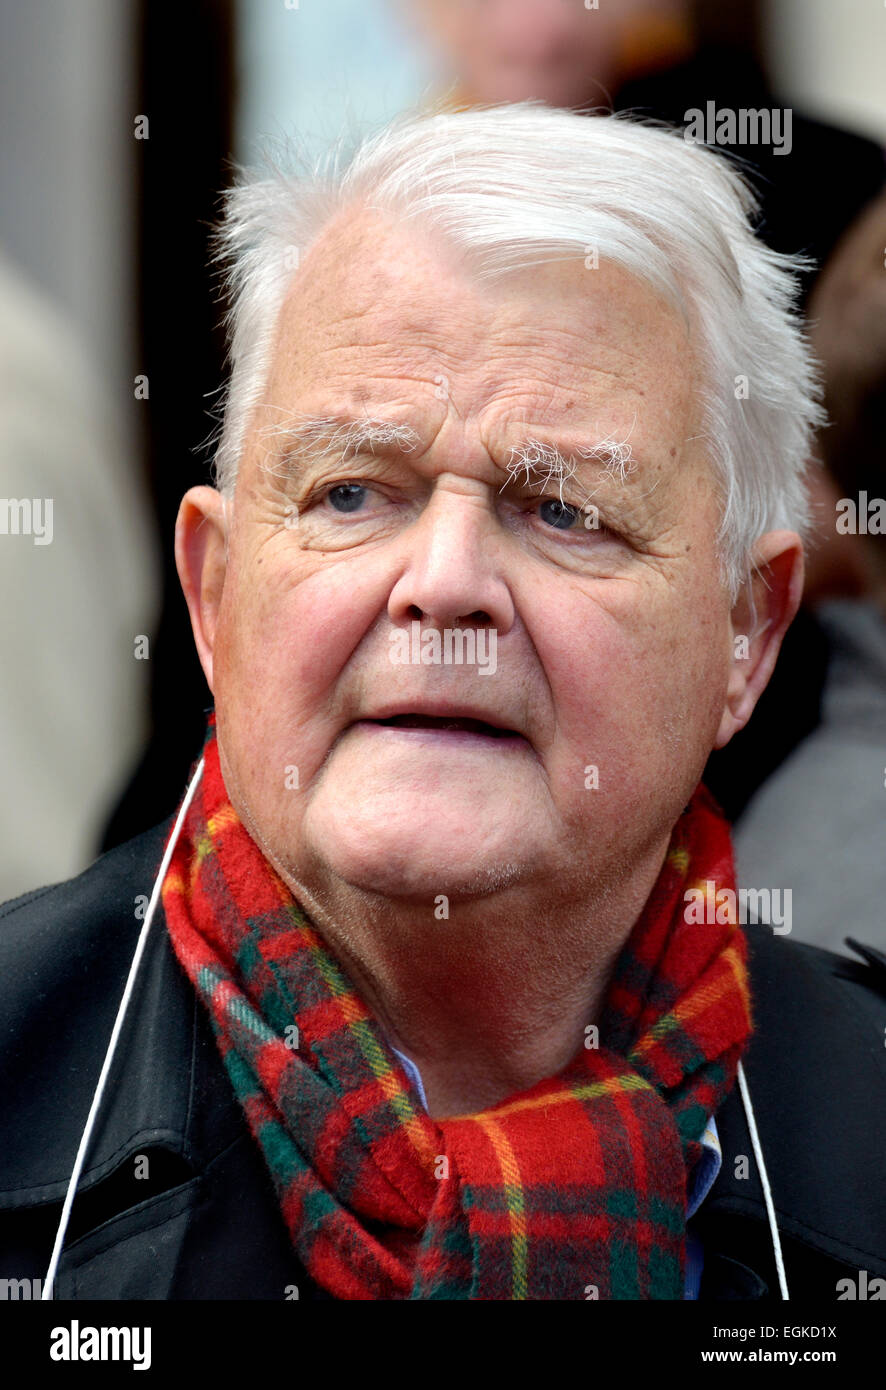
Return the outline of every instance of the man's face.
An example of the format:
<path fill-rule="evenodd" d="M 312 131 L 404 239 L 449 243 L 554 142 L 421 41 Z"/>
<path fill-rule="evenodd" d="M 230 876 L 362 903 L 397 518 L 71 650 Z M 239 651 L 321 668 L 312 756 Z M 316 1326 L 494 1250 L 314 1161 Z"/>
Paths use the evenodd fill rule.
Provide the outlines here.
<path fill-rule="evenodd" d="M 614 267 L 586 269 L 582 261 L 535 266 L 481 286 L 431 237 L 374 213 L 352 208 L 334 223 L 303 259 L 279 318 L 271 376 L 244 450 L 230 525 L 229 548 L 208 674 L 215 698 L 223 773 L 235 807 L 267 855 L 292 885 L 350 884 L 389 896 L 430 900 L 519 884 L 557 895 L 614 881 L 663 842 L 700 776 L 723 714 L 732 650 L 729 601 L 719 582 L 713 542 L 720 514 L 700 444 L 694 360 L 682 318 L 634 278 Z M 288 462 L 282 425 L 305 414 L 408 424 L 418 441 L 411 450 L 311 454 L 299 448 Z M 432 629 L 496 633 L 496 667 L 393 661 L 392 634 L 408 633 Z M 513 447 L 528 436 L 574 459 L 575 476 L 546 485 L 508 468 Z M 608 440 L 629 443 L 626 477 L 578 452 Z M 433 724 L 433 712 L 484 720 L 513 732 L 505 737 Z M 420 715 L 426 727 L 403 727 L 410 711 Z"/>

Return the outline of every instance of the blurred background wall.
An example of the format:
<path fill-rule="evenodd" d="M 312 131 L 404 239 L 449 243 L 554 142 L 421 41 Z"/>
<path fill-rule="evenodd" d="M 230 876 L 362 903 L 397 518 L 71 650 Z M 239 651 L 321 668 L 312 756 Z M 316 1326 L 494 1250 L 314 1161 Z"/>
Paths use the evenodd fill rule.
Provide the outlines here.
<path fill-rule="evenodd" d="M 774 81 L 787 100 L 795 102 L 811 114 L 886 142 L 886 6 L 868 0 L 792 0 L 772 0 L 763 7 L 764 43 Z"/>
<path fill-rule="evenodd" d="M 135 637 L 152 634 L 158 611 L 159 551 L 145 467 L 144 405 L 134 399 L 133 380 L 140 359 L 137 236 L 138 165 L 133 138 L 138 83 L 136 10 L 118 0 L 5 0 L 0 7 L 0 501 L 52 509 L 52 536 L 0 535 L 0 897 L 5 898 L 79 871 L 95 857 L 110 811 L 150 735 L 148 663 L 135 660 Z"/>
<path fill-rule="evenodd" d="M 133 226 L 136 192 L 131 118 L 136 90 L 136 10 L 118 0 L 5 0 L 0 7 L 0 240 L 6 250 L 72 319 L 107 383 L 112 383 L 132 358 L 135 348 Z"/>

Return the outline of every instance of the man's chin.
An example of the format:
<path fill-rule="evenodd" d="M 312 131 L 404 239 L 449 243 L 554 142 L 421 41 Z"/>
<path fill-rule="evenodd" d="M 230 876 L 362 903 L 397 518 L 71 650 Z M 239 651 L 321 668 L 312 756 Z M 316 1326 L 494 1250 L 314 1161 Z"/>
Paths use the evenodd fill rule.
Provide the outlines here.
<path fill-rule="evenodd" d="M 485 897 L 517 885 L 525 876 L 525 867 L 515 862 L 503 861 L 499 863 L 466 863 L 454 868 L 452 863 L 429 862 L 404 866 L 379 866 L 374 870 L 364 867 L 339 865 L 338 873 L 353 888 L 394 900 L 425 905 L 430 919 L 446 920 L 450 904 Z"/>
<path fill-rule="evenodd" d="M 437 910 L 441 919 L 449 901 L 487 895 L 513 885 L 525 878 L 531 869 L 522 856 L 519 862 L 510 858 L 505 844 L 481 845 L 476 831 L 462 829 L 449 835 L 429 826 L 425 835 L 414 825 L 412 834 L 392 833 L 393 827 L 378 823 L 355 830 L 353 826 L 321 824 L 306 826 L 307 841 L 326 874 L 358 890 L 394 899 L 407 899 L 425 904 L 431 917 Z"/>

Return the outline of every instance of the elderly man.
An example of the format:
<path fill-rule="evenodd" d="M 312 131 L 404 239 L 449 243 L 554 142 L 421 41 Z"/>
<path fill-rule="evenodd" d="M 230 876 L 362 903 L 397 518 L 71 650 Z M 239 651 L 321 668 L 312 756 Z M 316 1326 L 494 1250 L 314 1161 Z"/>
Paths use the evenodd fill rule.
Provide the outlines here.
<path fill-rule="evenodd" d="M 527 105 L 403 119 L 361 146 L 347 168 L 297 180 L 277 171 L 232 190 L 219 240 L 232 286 L 232 370 L 214 488 L 194 488 L 180 506 L 176 553 L 199 654 L 215 699 L 204 750 L 176 819 L 104 858 L 78 880 L 5 909 L 3 978 L 12 1011 L 12 1150 L 3 1157 L 4 1274 L 45 1278 L 44 1293 L 88 1298 L 629 1299 L 840 1297 L 838 1282 L 886 1275 L 876 1136 L 854 1143 L 884 1081 L 882 969 L 792 945 L 784 916 L 746 930 L 725 820 L 699 780 L 707 757 L 749 719 L 800 598 L 804 528 L 802 469 L 817 410 L 810 357 L 791 314 L 792 266 L 754 241 L 743 183 L 718 157 L 671 132 Z"/>

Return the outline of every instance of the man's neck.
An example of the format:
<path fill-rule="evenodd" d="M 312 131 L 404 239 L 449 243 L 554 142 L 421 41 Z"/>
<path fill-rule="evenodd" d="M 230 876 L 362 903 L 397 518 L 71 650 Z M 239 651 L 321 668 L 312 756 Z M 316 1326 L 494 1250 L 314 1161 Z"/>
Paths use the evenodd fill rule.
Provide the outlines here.
<path fill-rule="evenodd" d="M 436 920 L 426 907 L 373 896 L 345 884 L 291 885 L 389 1040 L 419 1066 L 431 1116 L 476 1113 L 561 1071 L 585 1044 L 587 1025 L 598 1022 L 614 965 L 659 875 L 668 846 L 664 842 L 629 877 L 587 893 L 514 890 L 452 904 L 448 920 Z"/>

